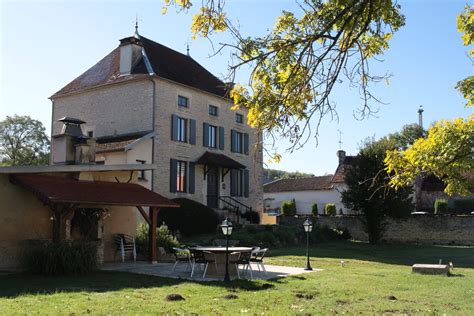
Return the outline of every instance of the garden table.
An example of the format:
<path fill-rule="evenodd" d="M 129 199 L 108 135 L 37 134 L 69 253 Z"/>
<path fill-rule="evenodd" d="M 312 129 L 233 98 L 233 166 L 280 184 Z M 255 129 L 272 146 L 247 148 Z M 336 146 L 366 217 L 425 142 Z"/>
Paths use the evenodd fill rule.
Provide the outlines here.
<path fill-rule="evenodd" d="M 210 263 L 207 271 L 207 275 L 220 275 L 224 276 L 225 270 L 225 261 L 226 247 L 208 246 L 199 246 L 195 247 L 190 247 L 189 249 L 194 251 L 198 251 L 209 252 L 215 255 L 216 265 Z M 229 257 L 229 261 L 231 261 L 232 256 L 229 254 L 234 253 L 248 252 L 252 251 L 253 247 L 228 247 Z M 229 263 L 229 273 L 236 275 L 235 265 Z"/>

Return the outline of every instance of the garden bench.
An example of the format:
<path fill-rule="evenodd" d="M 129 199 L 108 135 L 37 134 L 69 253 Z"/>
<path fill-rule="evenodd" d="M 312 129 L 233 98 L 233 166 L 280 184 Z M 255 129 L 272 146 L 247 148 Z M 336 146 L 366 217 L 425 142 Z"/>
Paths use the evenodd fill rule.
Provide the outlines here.
<path fill-rule="evenodd" d="M 449 265 L 441 264 L 414 264 L 412 267 L 412 272 L 416 273 L 425 274 L 429 274 L 433 275 L 437 274 L 444 275 L 449 275 L 450 273 L 450 267 Z"/>

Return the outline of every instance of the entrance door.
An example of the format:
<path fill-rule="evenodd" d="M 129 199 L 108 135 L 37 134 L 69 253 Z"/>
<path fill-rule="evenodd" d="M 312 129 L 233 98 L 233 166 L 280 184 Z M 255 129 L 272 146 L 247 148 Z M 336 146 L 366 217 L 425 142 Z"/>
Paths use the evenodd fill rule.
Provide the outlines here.
<path fill-rule="evenodd" d="M 209 168 L 208 172 L 206 176 L 207 182 L 207 206 L 213 208 L 217 208 L 218 206 L 218 197 L 219 193 L 218 168 L 216 167 L 209 167 Z"/>

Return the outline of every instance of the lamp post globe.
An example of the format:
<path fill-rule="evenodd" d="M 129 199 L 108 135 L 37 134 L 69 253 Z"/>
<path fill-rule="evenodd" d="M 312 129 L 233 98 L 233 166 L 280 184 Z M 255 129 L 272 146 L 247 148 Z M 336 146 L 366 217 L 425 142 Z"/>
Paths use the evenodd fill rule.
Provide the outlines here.
<path fill-rule="evenodd" d="M 221 228 L 224 235 L 226 239 L 226 255 L 225 274 L 224 281 L 226 282 L 230 282 L 230 279 L 228 265 L 229 261 L 228 250 L 228 243 L 229 237 L 232 233 L 232 223 L 226 218 L 221 225 Z"/>
<path fill-rule="evenodd" d="M 307 238 L 306 253 L 307 259 L 306 266 L 305 270 L 310 271 L 312 270 L 312 268 L 310 264 L 309 251 L 309 233 L 311 233 L 313 226 L 313 225 L 312 221 L 308 218 L 304 221 L 303 226 L 306 233 Z"/>

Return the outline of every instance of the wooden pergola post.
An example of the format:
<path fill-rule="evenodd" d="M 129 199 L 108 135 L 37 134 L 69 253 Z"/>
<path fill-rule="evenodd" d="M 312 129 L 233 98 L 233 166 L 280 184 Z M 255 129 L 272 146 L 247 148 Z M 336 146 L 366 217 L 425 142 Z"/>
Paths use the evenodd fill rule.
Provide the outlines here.
<path fill-rule="evenodd" d="M 68 227 L 67 226 L 67 221 L 70 221 L 74 215 L 75 210 L 77 205 L 61 205 L 55 204 L 51 206 L 53 213 L 53 242 L 57 243 L 62 240 L 70 238 L 70 233 L 67 232 Z"/>
<path fill-rule="evenodd" d="M 57 243 L 60 242 L 61 238 L 61 232 L 63 228 L 63 224 L 62 215 L 60 209 L 57 204 L 52 206 L 53 216 L 53 242 Z"/>
<path fill-rule="evenodd" d="M 150 259 L 151 263 L 157 263 L 158 259 L 157 250 L 156 235 L 157 221 L 157 217 L 159 210 L 159 208 L 154 207 L 150 207 L 149 212 L 149 217 L 150 221 L 149 226 L 149 239 L 150 255 Z"/>

